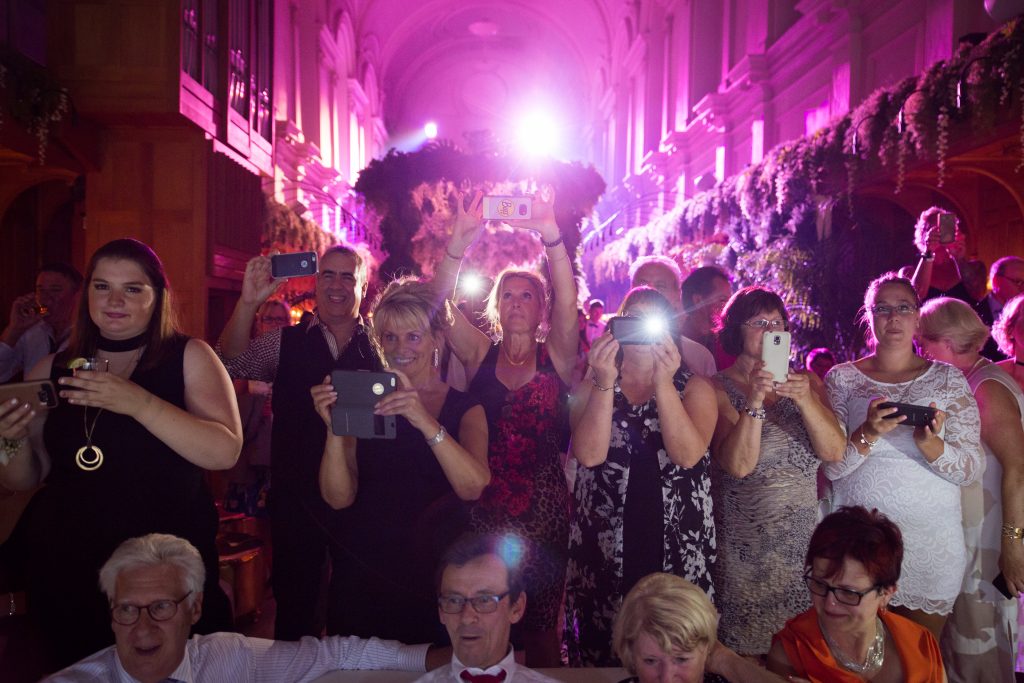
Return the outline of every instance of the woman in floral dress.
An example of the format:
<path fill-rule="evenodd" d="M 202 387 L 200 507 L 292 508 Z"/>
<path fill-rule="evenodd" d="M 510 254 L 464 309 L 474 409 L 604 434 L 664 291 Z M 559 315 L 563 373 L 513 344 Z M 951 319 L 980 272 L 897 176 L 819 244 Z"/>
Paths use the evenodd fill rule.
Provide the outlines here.
<path fill-rule="evenodd" d="M 589 355 L 590 371 L 574 395 L 572 454 L 580 464 L 575 483 L 575 506 L 571 528 L 565 636 L 571 666 L 618 666 L 612 647 L 612 626 L 624 596 L 640 578 L 655 571 L 684 577 L 713 596 L 712 574 L 716 544 L 710 489 L 708 448 L 718 414 L 714 392 L 708 381 L 680 367 L 681 359 L 672 331 L 660 335 L 653 344 L 620 344 L 608 331 L 596 340 Z M 670 320 L 671 304 L 655 289 L 640 286 L 627 293 L 619 315 Z"/>
<path fill-rule="evenodd" d="M 449 345 L 466 370 L 470 395 L 482 402 L 488 421 L 491 482 L 471 511 L 471 525 L 477 532 L 514 534 L 524 542 L 523 574 L 529 598 L 519 634 L 529 667 L 558 667 L 561 662 L 557 622 L 564 587 L 569 525 L 569 495 L 559 458 L 567 432 L 567 394 L 576 363 L 579 340 L 576 310 L 577 292 L 568 255 L 554 218 L 553 199 L 537 197 L 533 200 L 531 220 L 514 220 L 515 227 L 537 231 L 544 246 L 553 293 L 550 309 L 544 280 L 531 271 L 507 269 L 497 277 L 488 299 L 487 310 L 496 344 L 458 312 L 448 334 Z M 478 233 L 482 223 L 478 196 L 465 211 L 460 197 L 451 240 L 437 272 L 438 287 L 452 293 L 462 255 Z"/>

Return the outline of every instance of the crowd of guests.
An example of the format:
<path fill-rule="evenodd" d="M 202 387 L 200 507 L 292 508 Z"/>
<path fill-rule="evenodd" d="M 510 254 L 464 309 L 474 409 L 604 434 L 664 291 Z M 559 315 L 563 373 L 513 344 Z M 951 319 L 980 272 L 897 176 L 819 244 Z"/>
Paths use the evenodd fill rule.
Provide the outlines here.
<path fill-rule="evenodd" d="M 536 233 L 544 249 L 546 273 L 510 268 L 495 275 L 483 325 L 455 302 L 462 257 L 484 228 L 480 195 L 459 198 L 448 244 L 431 280 L 403 278 L 384 285 L 363 318 L 368 265 L 356 249 L 335 245 L 320 256 L 313 317 L 300 325 L 270 323 L 285 316 L 268 256 L 249 261 L 238 303 L 215 349 L 177 331 L 164 267 L 150 247 L 131 239 L 116 240 L 96 250 L 81 281 L 61 269 L 44 268 L 37 297 L 17 299 L 0 346 L 0 360 L 27 380 L 51 379 L 63 400 L 48 412 L 14 400 L 0 406 L 0 485 L 11 491 L 38 488 L 2 552 L 58 667 L 101 650 L 128 620 L 158 605 L 200 634 L 232 630 L 230 607 L 217 581 L 217 515 L 203 472 L 234 467 L 253 416 L 270 415 L 269 467 L 275 638 L 286 642 L 323 635 L 420 643 L 479 645 L 452 621 L 486 617 L 497 604 L 526 667 L 623 666 L 640 680 L 818 680 L 1013 681 L 1018 595 L 1024 588 L 1024 370 L 1024 258 L 1004 257 L 991 266 L 992 291 L 976 302 L 961 277 L 964 237 L 942 209 L 926 210 L 915 231 L 920 260 L 905 277 L 889 272 L 870 282 L 861 312 L 870 351 L 860 359 L 839 363 L 828 349 L 814 349 L 802 368 L 776 378 L 761 359 L 765 336 L 790 328 L 786 305 L 777 293 L 759 285 L 733 292 L 728 272 L 710 265 L 683 276 L 676 262 L 660 255 L 637 260 L 617 316 L 664 324 L 640 344 L 613 335 L 599 300 L 579 312 L 577 284 L 548 193 L 534 198 L 532 218 L 515 224 Z M 184 597 L 161 594 L 148 603 L 120 598 L 110 578 L 97 590 L 99 570 L 128 538 L 171 534 L 197 554 Z M 374 406 L 376 416 L 396 418 L 395 439 L 361 439 L 335 434 L 331 410 L 347 389 L 331 380 L 338 369 L 392 372 L 398 387 Z M 506 577 L 481 591 L 447 590 L 436 568 L 474 565 L 480 555 L 443 560 L 467 536 L 498 544 Z M 230 379 L 264 382 L 261 406 L 242 423 Z M 893 402 L 931 409 L 920 422 Z M 99 359 L 106 369 L 81 369 L 79 359 Z M 485 670 L 499 663 L 489 654 L 473 666 Z"/>

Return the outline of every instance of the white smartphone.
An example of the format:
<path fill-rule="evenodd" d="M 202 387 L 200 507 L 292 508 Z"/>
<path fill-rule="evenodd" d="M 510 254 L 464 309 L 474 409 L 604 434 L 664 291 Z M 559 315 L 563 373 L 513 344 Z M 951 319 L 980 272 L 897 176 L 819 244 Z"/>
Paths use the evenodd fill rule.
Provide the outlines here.
<path fill-rule="evenodd" d="M 484 196 L 482 207 L 484 220 L 517 220 L 530 219 L 532 215 L 532 199 L 528 197 L 496 196 Z"/>
<path fill-rule="evenodd" d="M 786 381 L 789 370 L 791 339 L 790 333 L 786 331 L 765 331 L 763 337 L 763 341 L 761 357 L 765 364 L 765 369 L 772 373 L 775 382 L 782 383 Z"/>

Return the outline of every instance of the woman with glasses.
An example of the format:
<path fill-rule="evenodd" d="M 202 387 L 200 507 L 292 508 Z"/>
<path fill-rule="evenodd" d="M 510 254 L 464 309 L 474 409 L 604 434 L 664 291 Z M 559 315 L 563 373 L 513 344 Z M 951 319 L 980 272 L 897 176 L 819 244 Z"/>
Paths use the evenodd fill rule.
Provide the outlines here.
<path fill-rule="evenodd" d="M 922 308 L 918 346 L 925 357 L 951 364 L 964 374 L 978 403 L 985 463 L 982 479 L 962 488 L 963 526 L 969 561 L 961 592 L 940 640 L 951 681 L 969 682 L 984 680 L 994 683 L 1013 683 L 1016 655 L 1017 601 L 992 585 L 997 576 L 1004 576 L 1005 589 L 1015 594 L 1024 589 L 1024 503 L 1024 394 L 1010 375 L 979 353 L 989 337 L 989 328 L 968 304 L 953 298 L 939 298 L 928 301 Z"/>
<path fill-rule="evenodd" d="M 979 475 L 982 462 L 979 413 L 975 399 L 963 373 L 948 364 L 930 361 L 915 353 L 914 338 L 920 325 L 919 300 L 911 282 L 889 272 L 874 280 L 866 290 L 863 319 L 869 328 L 872 352 L 857 361 L 835 366 L 826 378 L 829 398 L 848 436 L 842 461 L 825 465 L 825 474 L 832 482 L 835 505 L 861 505 L 882 511 L 898 524 L 903 534 L 906 554 L 902 582 L 892 601 L 895 610 L 928 628 L 937 639 L 958 595 L 967 560 L 961 517 L 960 487 L 968 485 Z M 935 409 L 933 418 L 918 426 L 906 425 L 908 411 L 888 404 L 894 402 Z"/>
<path fill-rule="evenodd" d="M 565 637 L 571 666 L 606 666 L 618 664 L 612 648 L 612 622 L 625 594 L 645 575 L 660 571 L 682 576 L 712 596 L 712 568 L 715 556 L 715 529 L 711 507 L 708 447 L 716 418 L 715 396 L 708 381 L 681 367 L 680 353 L 673 340 L 677 335 L 670 322 L 674 312 L 668 300 L 655 289 L 637 286 L 626 295 L 618 315 L 660 322 L 665 326 L 646 340 L 622 343 L 608 330 L 595 341 L 588 357 L 591 369 L 573 396 L 570 416 L 572 427 L 571 453 L 579 463 L 574 488 L 575 503 L 570 533 Z"/>
<path fill-rule="evenodd" d="M 432 579 L 437 557 L 447 544 L 465 530 L 465 513 L 459 501 L 477 500 L 491 478 L 487 462 L 487 427 L 484 411 L 477 400 L 448 386 L 441 378 L 439 360 L 451 314 L 447 305 L 435 309 L 438 296 L 430 284 L 411 278 L 392 281 L 372 305 L 373 339 L 382 352 L 388 371 L 398 375 L 399 388 L 376 403 L 375 415 L 396 417 L 396 439 L 356 439 L 333 434 L 331 409 L 344 389 L 329 382 L 310 388 L 315 408 L 329 429 L 319 471 L 320 493 L 333 509 L 347 509 L 337 537 L 351 554 L 351 561 L 333 568 L 332 583 L 338 598 L 329 605 L 330 621 L 342 634 L 431 643 L 439 634 Z"/>
<path fill-rule="evenodd" d="M 866 680 L 912 683 L 943 683 L 946 679 L 937 642 L 927 629 L 889 610 L 900 576 L 904 550 L 900 528 L 880 512 L 855 506 L 841 508 L 826 517 L 813 532 L 806 554 L 804 579 L 812 607 L 789 621 L 773 640 L 767 663 L 768 670 L 789 677 L 799 677 L 815 683 L 855 683 Z"/>
<path fill-rule="evenodd" d="M 778 295 L 761 287 L 748 287 L 734 294 L 723 311 L 718 333 L 722 349 L 738 358 L 734 364 L 714 377 L 718 404 L 718 419 L 712 444 L 713 464 L 712 478 L 718 545 L 715 594 L 722 613 L 721 638 L 726 646 L 745 656 L 764 656 L 769 650 L 772 635 L 794 614 L 803 611 L 809 605 L 799 574 L 804 551 L 818 517 L 817 473 L 820 462 L 841 459 L 844 438 L 839 424 L 830 408 L 821 380 L 813 373 L 793 370 L 783 383 L 774 383 L 761 358 L 765 334 L 788 329 L 786 307 Z"/>

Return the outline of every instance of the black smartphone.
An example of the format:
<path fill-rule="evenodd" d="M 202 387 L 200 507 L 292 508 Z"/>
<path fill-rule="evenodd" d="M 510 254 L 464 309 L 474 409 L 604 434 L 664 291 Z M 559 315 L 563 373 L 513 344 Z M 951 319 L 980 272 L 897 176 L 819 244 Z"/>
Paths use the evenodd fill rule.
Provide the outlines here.
<path fill-rule="evenodd" d="M 315 252 L 295 252 L 293 253 L 271 255 L 271 262 L 272 276 L 277 279 L 316 275 L 318 271 L 317 256 Z"/>
<path fill-rule="evenodd" d="M 879 408 L 897 408 L 897 412 L 885 416 L 885 419 L 895 419 L 902 415 L 908 416 L 901 424 L 907 426 L 917 427 L 929 425 L 935 417 L 937 410 L 929 406 L 923 406 L 912 404 L 896 402 L 885 402 L 879 405 Z"/>
<path fill-rule="evenodd" d="M 58 406 L 59 399 L 51 380 L 36 380 L 26 382 L 12 383 L 0 385 L 0 404 L 15 398 L 19 401 L 19 405 L 28 404 L 36 411 L 45 410 Z"/>
<path fill-rule="evenodd" d="M 338 399 L 332 409 L 332 430 L 335 435 L 343 436 L 347 435 L 367 439 L 394 439 L 396 435 L 396 416 L 380 416 L 374 414 L 374 406 L 381 398 L 397 389 L 397 374 L 386 372 L 335 370 L 331 372 L 331 381 L 338 394 Z"/>
<path fill-rule="evenodd" d="M 655 319 L 624 316 L 615 316 L 608 320 L 608 328 L 611 332 L 613 337 L 621 344 L 647 345 L 655 343 L 658 337 L 666 331 L 663 323 Z"/>
<path fill-rule="evenodd" d="M 993 587 L 997 589 L 1000 593 L 1008 599 L 1014 599 L 1013 595 L 1010 591 L 1002 572 L 1000 572 L 992 582 Z"/>

